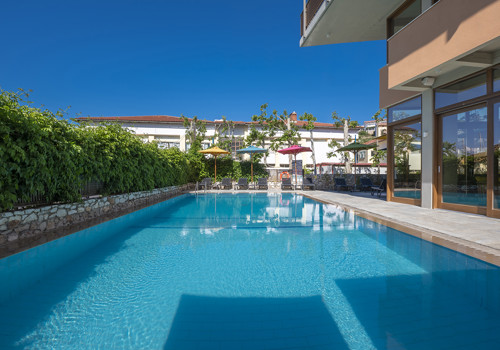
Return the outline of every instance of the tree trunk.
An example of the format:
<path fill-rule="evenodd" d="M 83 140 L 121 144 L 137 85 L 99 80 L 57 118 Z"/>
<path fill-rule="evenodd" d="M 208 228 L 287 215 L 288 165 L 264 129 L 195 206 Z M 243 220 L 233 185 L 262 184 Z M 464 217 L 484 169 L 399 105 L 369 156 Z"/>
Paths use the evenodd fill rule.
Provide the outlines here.
<path fill-rule="evenodd" d="M 344 147 L 348 145 L 349 128 L 348 121 L 346 120 L 344 120 Z M 350 174 L 351 172 L 351 165 L 350 161 L 349 154 L 347 151 L 345 154 L 345 163 L 346 173 Z"/>
<path fill-rule="evenodd" d="M 289 167 L 293 172 L 292 165 L 292 156 L 293 155 L 289 154 Z M 291 130 L 291 124 L 290 117 L 288 117 L 287 122 L 287 130 Z M 290 148 L 292 146 L 289 141 L 288 144 Z"/>
<path fill-rule="evenodd" d="M 315 154 L 314 143 L 313 136 L 313 132 L 314 131 L 310 130 L 310 138 L 312 154 L 313 167 L 314 171 L 314 175 L 316 175 L 316 165 Z"/>

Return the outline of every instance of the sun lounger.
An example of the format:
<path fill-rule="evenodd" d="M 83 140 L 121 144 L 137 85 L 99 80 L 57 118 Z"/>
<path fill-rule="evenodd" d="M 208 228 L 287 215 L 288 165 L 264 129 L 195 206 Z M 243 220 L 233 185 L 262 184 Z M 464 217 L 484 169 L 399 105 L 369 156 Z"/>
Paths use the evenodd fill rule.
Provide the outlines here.
<path fill-rule="evenodd" d="M 212 188 L 212 182 L 211 178 L 204 178 L 199 184 L 200 189 L 208 190 Z"/>
<path fill-rule="evenodd" d="M 310 188 L 313 190 L 315 190 L 315 185 L 313 179 L 310 177 L 305 177 L 303 181 L 303 189 Z"/>
<path fill-rule="evenodd" d="M 232 179 L 230 178 L 223 178 L 221 183 L 220 186 L 221 189 L 226 189 L 228 190 L 233 188 L 232 181 Z"/>
<path fill-rule="evenodd" d="M 360 190 L 363 191 L 370 191 L 374 185 L 371 179 L 366 177 L 362 177 L 364 178 L 360 178 Z"/>
<path fill-rule="evenodd" d="M 266 189 L 266 190 L 268 189 L 268 185 L 267 178 L 260 178 L 258 179 L 257 188 L 260 189 Z"/>
<path fill-rule="evenodd" d="M 335 178 L 334 181 L 335 181 L 334 190 L 341 190 L 347 191 L 352 190 L 351 186 L 347 185 L 345 178 Z"/>
<path fill-rule="evenodd" d="M 248 180 L 247 178 L 241 178 L 238 181 L 237 185 L 236 183 L 236 189 L 241 190 L 241 189 L 245 189 L 247 190 L 249 189 Z"/>
<path fill-rule="evenodd" d="M 281 188 L 282 190 L 287 188 L 292 189 L 293 189 L 292 183 L 291 182 L 291 178 L 282 178 Z"/>
<path fill-rule="evenodd" d="M 386 186 L 387 184 L 385 179 L 384 179 L 379 186 L 373 186 L 371 189 L 371 194 L 373 197 L 376 192 L 377 194 L 378 195 L 376 196 L 381 197 L 381 193 L 386 191 Z"/>

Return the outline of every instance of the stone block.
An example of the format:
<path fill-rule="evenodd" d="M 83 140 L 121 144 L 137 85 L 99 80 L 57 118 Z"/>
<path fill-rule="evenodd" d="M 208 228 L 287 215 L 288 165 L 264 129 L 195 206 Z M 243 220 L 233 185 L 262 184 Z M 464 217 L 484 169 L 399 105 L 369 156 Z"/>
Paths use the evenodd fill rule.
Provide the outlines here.
<path fill-rule="evenodd" d="M 56 227 L 55 222 L 54 220 L 50 220 L 46 222 L 48 223 L 47 224 L 46 229 L 48 230 L 52 230 Z"/>
<path fill-rule="evenodd" d="M 67 211 L 66 209 L 62 209 L 62 208 L 58 210 L 56 214 L 56 216 L 60 218 L 65 216 L 67 215 Z"/>
<path fill-rule="evenodd" d="M 14 219 L 10 220 L 7 224 L 7 228 L 9 229 L 13 229 L 17 227 L 21 221 L 20 222 L 20 218 L 18 219 Z"/>
<path fill-rule="evenodd" d="M 22 221 L 29 223 L 27 222 L 31 222 L 38 219 L 37 215 L 35 214 L 37 213 L 32 212 Z"/>
<path fill-rule="evenodd" d="M 11 242 L 18 239 L 19 235 L 17 234 L 19 233 L 14 232 L 10 233 L 7 237 L 7 239 L 10 243 Z"/>

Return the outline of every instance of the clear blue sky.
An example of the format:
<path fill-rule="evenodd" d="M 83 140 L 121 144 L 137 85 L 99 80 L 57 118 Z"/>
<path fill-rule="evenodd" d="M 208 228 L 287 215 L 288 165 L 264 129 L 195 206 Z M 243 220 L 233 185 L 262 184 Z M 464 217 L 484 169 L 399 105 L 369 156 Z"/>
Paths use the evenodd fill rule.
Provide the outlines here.
<path fill-rule="evenodd" d="M 52 110 L 71 106 L 68 116 L 73 117 L 79 113 L 83 116 L 158 115 L 191 116 L 214 119 L 223 115 L 232 120 L 249 120 L 253 114 L 258 114 L 260 105 L 268 102 L 271 109 L 313 113 L 321 122 L 330 122 L 332 110 L 359 121 L 368 120 L 378 109 L 378 71 L 385 63 L 385 41 L 299 48 L 301 0 L 252 0 L 246 1 L 224 0 L 171 0 L 29 1 L 7 1 L 2 4 L 0 72 L 0 87 L 5 90 L 32 89 L 31 100 Z"/>

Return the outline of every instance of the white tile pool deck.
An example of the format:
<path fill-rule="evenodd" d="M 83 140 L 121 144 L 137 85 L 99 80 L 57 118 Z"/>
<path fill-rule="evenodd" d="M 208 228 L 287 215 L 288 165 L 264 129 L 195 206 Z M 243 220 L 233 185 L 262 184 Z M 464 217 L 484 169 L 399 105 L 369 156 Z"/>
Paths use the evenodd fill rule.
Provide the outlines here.
<path fill-rule="evenodd" d="M 337 205 L 347 210 L 351 210 L 360 216 L 432 242 L 488 262 L 495 265 L 500 266 L 500 219 L 490 218 L 485 216 L 439 209 L 428 209 L 410 205 L 386 201 L 363 193 L 321 191 L 295 191 L 297 193 L 325 203 Z M 244 191 L 227 190 L 225 191 L 206 191 L 209 192 L 249 192 Z M 268 192 L 280 192 L 280 189 L 271 188 Z M 267 192 L 262 190 L 255 191 L 250 190 L 250 192 Z"/>

